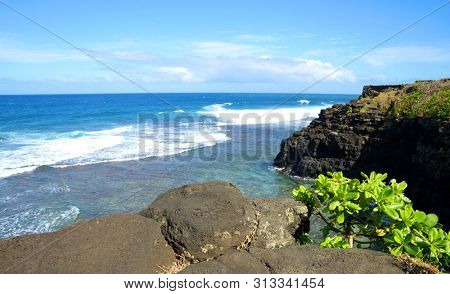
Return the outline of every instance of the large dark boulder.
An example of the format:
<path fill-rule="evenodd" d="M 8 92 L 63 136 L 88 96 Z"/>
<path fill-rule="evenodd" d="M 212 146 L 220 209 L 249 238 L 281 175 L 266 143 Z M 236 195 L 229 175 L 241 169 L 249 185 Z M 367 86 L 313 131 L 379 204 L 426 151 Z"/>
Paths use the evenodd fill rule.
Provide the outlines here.
<path fill-rule="evenodd" d="M 94 273 L 103 274 L 107 273 L 148 274 L 161 273 L 163 267 L 170 267 L 176 261 L 175 254 L 172 249 L 166 242 L 160 231 L 159 224 L 153 220 L 137 215 L 120 214 L 92 220 L 88 222 L 82 223 L 51 233 L 22 236 L 0 241 L 0 273 L 37 273 L 41 274 L 52 273 Z"/>
<path fill-rule="evenodd" d="M 143 216 L 157 220 L 161 225 L 162 231 L 165 237 L 175 250 L 189 259 L 194 261 L 212 259 L 224 254 L 229 250 L 244 246 L 251 238 L 253 232 L 257 225 L 256 212 L 252 203 L 233 184 L 221 182 L 211 182 L 211 183 L 187 185 L 180 188 L 172 189 L 162 194 L 146 209 L 141 212 Z"/>

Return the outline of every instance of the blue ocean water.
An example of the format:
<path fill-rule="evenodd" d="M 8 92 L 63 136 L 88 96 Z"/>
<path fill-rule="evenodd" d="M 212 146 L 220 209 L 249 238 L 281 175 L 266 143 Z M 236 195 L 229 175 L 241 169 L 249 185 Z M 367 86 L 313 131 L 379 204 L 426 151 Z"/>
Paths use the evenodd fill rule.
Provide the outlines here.
<path fill-rule="evenodd" d="M 345 103 L 357 95 L 321 94 L 292 95 L 288 94 L 189 94 L 115 94 L 75 95 L 38 95 L 0 96 L 0 239 L 18 235 L 52 231 L 75 222 L 117 212 L 134 212 L 144 208 L 162 191 L 188 183 L 210 181 L 231 181 L 250 197 L 274 197 L 289 194 L 295 182 L 291 179 L 276 172 L 271 166 L 282 139 L 308 124 L 324 108 L 336 103 Z"/>

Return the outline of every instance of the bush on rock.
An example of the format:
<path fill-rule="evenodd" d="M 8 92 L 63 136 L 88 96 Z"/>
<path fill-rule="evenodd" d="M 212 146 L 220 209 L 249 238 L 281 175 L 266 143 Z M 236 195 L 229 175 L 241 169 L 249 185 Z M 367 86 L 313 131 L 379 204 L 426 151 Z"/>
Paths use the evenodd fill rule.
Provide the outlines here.
<path fill-rule="evenodd" d="M 399 183 L 394 179 L 386 182 L 387 174 L 380 174 L 373 172 L 368 175 L 361 173 L 364 179 L 352 179 L 344 177 L 342 172 L 336 172 L 325 175 L 320 175 L 311 187 L 301 186 L 293 191 L 295 199 L 304 202 L 310 210 L 318 214 L 326 224 L 322 229 L 324 239 L 320 246 L 331 248 L 351 248 L 355 245 L 360 248 L 371 248 L 389 252 L 395 255 L 407 254 L 413 257 L 422 259 L 444 269 L 448 269 L 450 256 L 450 233 L 444 231 L 435 214 L 427 214 L 422 211 L 413 209 L 410 199 L 403 194 L 407 185 L 404 181 Z"/>

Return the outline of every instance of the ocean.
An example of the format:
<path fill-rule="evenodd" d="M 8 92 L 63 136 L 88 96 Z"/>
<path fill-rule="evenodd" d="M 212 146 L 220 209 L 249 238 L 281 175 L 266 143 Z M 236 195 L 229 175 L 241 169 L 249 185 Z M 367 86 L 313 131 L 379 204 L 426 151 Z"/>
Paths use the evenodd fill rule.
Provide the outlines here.
<path fill-rule="evenodd" d="M 228 181 L 234 183 L 249 197 L 268 197 L 287 196 L 297 184 L 293 179 L 280 174 L 272 168 L 272 162 L 278 152 L 281 140 L 304 127 L 319 114 L 320 110 L 336 103 L 345 103 L 358 95 L 324 94 L 217 94 L 217 93 L 168 94 L 116 94 L 40 95 L 0 96 L 0 239 L 20 235 L 53 231 L 76 222 L 114 213 L 139 211 L 151 203 L 156 196 L 165 190 L 190 183 L 210 181 Z"/>

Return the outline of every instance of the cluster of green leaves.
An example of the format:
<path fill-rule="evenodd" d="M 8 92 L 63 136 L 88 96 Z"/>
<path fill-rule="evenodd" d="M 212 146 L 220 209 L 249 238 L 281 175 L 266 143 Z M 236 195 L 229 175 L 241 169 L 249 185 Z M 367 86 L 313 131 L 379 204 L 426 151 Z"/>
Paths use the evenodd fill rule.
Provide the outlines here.
<path fill-rule="evenodd" d="M 394 114 L 398 116 L 403 116 L 412 118 L 415 117 L 450 117 L 450 89 L 443 89 L 430 96 L 426 97 L 421 91 L 415 91 L 408 95 L 401 97 L 395 104 L 394 110 Z"/>
<path fill-rule="evenodd" d="M 306 204 L 311 212 L 316 213 L 323 219 L 326 224 L 322 230 L 324 239 L 321 245 L 325 247 L 342 248 L 353 247 L 353 243 L 360 248 L 373 248 L 388 251 L 395 255 L 399 255 L 405 253 L 413 257 L 422 259 L 443 268 L 449 268 L 450 250 L 450 233 L 444 231 L 435 214 L 427 214 L 422 211 L 413 209 L 411 202 L 404 194 L 407 185 L 404 181 L 399 183 L 394 179 L 386 182 L 387 174 L 380 174 L 373 172 L 369 175 L 362 173 L 363 179 L 350 179 L 343 176 L 342 172 L 328 173 L 328 176 L 320 175 L 311 187 L 301 186 L 293 191 L 294 197 Z"/>

